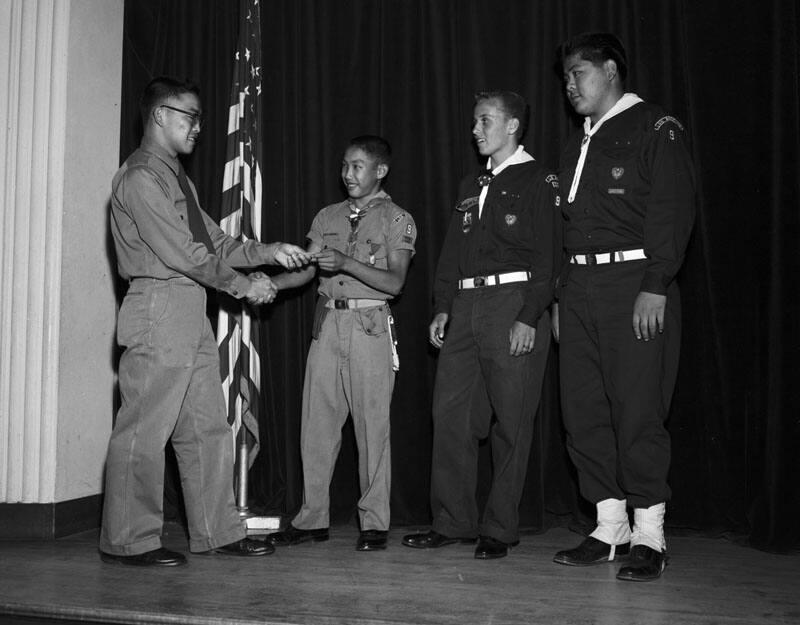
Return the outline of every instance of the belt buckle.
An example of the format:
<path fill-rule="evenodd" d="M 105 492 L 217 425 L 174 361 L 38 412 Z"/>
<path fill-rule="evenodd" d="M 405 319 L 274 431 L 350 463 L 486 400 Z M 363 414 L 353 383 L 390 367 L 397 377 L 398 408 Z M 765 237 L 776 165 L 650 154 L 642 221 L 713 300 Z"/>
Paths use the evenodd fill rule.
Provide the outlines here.
<path fill-rule="evenodd" d="M 478 276 L 473 279 L 474 286 L 477 287 L 482 287 L 486 285 L 486 278 L 483 276 Z"/>
<path fill-rule="evenodd" d="M 597 259 L 596 254 L 592 253 L 587 253 L 585 254 L 586 260 L 586 265 L 589 266 L 595 266 L 597 263 Z"/>
<path fill-rule="evenodd" d="M 334 308 L 339 310 L 346 309 L 348 308 L 347 303 L 347 299 L 335 299 L 334 302 Z"/>

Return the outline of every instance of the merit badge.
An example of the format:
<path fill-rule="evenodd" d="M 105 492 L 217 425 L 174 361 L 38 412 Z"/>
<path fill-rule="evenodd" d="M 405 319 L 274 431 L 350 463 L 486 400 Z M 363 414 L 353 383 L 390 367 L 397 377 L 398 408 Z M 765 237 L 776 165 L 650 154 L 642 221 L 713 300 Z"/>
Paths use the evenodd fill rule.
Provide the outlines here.
<path fill-rule="evenodd" d="M 505 217 L 505 223 L 509 226 L 510 226 L 514 225 L 517 221 L 517 216 L 513 214 L 506 214 Z"/>
<path fill-rule="evenodd" d="M 614 167 L 611 171 L 611 175 L 615 180 L 619 180 L 624 174 L 624 168 L 620 167 Z"/>
<path fill-rule="evenodd" d="M 471 229 L 472 221 L 472 212 L 465 212 L 463 217 L 462 224 L 462 230 L 465 234 Z"/>
<path fill-rule="evenodd" d="M 369 265 L 375 265 L 376 255 L 380 248 L 380 244 L 373 243 L 370 241 L 367 242 L 370 244 Z"/>

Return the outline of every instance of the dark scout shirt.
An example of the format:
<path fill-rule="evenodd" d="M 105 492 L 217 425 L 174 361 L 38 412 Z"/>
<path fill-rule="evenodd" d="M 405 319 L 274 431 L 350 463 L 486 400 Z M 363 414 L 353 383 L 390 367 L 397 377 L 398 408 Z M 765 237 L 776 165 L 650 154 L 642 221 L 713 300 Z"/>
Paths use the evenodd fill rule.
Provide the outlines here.
<path fill-rule="evenodd" d="M 482 214 L 479 219 L 478 200 L 481 189 L 476 179 L 487 170 L 478 171 L 462 180 L 456 205 L 439 259 L 434 284 L 434 312 L 449 314 L 459 279 L 518 271 L 531 271 L 531 279 L 526 284 L 525 305 L 516 319 L 533 327 L 552 300 L 554 277 L 561 249 L 558 222 L 558 180 L 555 174 L 533 161 L 508 166 L 494 177 L 489 186 Z"/>
<path fill-rule="evenodd" d="M 561 206 L 564 222 L 564 246 L 568 254 L 644 248 L 648 260 L 640 290 L 663 295 L 682 263 L 694 219 L 694 171 L 683 128 L 680 122 L 667 114 L 658 106 L 642 102 L 606 120 L 592 137 L 574 202 L 568 204 L 565 193 Z M 571 137 L 562 155 L 560 178 L 565 190 L 570 187 L 578 161 L 583 135 L 582 130 Z"/>

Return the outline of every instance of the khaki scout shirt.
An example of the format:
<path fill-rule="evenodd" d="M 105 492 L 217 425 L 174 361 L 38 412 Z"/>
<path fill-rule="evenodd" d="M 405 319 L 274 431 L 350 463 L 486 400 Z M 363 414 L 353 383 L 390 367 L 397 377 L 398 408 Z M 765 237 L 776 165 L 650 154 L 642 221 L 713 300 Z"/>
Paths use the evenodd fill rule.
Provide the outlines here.
<path fill-rule="evenodd" d="M 325 207 L 317 214 L 307 235 L 308 239 L 323 249 L 332 248 L 363 263 L 382 269 L 388 269 L 388 255 L 395 250 L 410 250 L 414 255 L 417 230 L 412 216 L 392 202 L 389 195 L 381 191 L 368 205 L 356 229 L 352 230 L 349 216 L 351 212 L 349 200 Z M 357 298 L 389 300 L 391 296 L 365 284 L 354 277 L 344 273 L 332 274 L 321 271 L 318 293 L 332 299 Z"/>
<path fill-rule="evenodd" d="M 115 175 L 112 182 L 111 213 L 111 228 L 116 250 L 118 270 L 121 277 L 128 280 L 141 277 L 164 279 L 186 276 L 205 286 L 220 290 L 238 298 L 243 297 L 249 287 L 249 279 L 232 267 L 254 267 L 265 264 L 273 264 L 274 247 L 254 241 L 240 242 L 225 234 L 213 220 L 201 209 L 201 214 L 217 254 L 210 254 L 204 244 L 194 240 L 189 228 L 185 196 L 180 188 L 177 177 L 180 162 L 155 143 L 144 138 L 141 145 L 125 162 Z M 194 185 L 189 181 L 195 195 Z"/>

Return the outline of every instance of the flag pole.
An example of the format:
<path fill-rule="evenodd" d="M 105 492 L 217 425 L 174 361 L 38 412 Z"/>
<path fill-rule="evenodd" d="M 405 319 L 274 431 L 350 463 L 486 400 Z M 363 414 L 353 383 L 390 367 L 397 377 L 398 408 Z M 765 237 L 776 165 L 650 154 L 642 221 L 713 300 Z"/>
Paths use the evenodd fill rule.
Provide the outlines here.
<path fill-rule="evenodd" d="M 242 427 L 237 435 L 239 439 L 238 446 L 238 462 L 239 466 L 237 490 L 237 506 L 240 516 L 246 519 L 250 516 L 248 504 L 248 473 L 248 449 L 246 437 Z"/>
<path fill-rule="evenodd" d="M 261 75 L 261 53 L 260 0 L 240 0 L 238 45 L 235 53 L 228 123 L 225 169 L 223 179 L 220 227 L 230 236 L 240 241 L 261 240 L 261 162 L 262 146 L 260 129 Z M 259 450 L 259 413 L 261 409 L 260 326 L 252 318 L 248 305 L 229 301 L 219 306 L 218 341 L 223 388 L 236 458 L 236 505 L 249 534 L 263 534 L 280 529 L 280 516 L 259 516 L 251 514 L 248 506 L 249 470 Z"/>
<path fill-rule="evenodd" d="M 249 453 L 247 440 L 246 429 L 240 425 L 236 436 L 237 440 L 236 446 L 237 452 L 237 456 L 236 463 L 238 467 L 238 477 L 236 487 L 236 504 L 240 517 L 246 519 L 250 516 L 248 503 L 249 485 Z M 241 398 L 239 397 L 236 402 L 238 415 L 237 421 L 241 424 Z"/>

